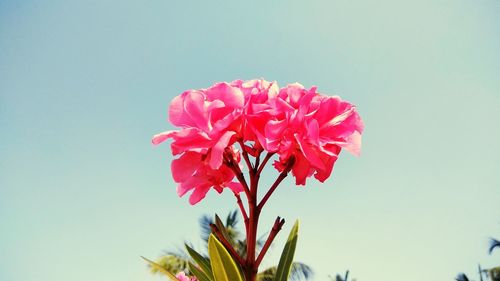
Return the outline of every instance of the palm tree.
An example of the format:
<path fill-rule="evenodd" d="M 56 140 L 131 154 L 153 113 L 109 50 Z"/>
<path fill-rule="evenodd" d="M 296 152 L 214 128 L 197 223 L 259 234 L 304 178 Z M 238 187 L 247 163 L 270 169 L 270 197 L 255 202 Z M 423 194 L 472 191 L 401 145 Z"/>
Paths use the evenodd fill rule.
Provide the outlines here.
<path fill-rule="evenodd" d="M 238 230 L 238 214 L 236 210 L 229 213 L 225 219 L 224 228 L 226 229 L 227 235 L 226 239 L 231 243 L 238 254 L 244 257 L 246 254 L 246 240 L 244 237 L 243 233 Z M 187 253 L 181 250 L 176 251 L 169 251 L 155 261 L 159 265 L 168 271 L 176 273 L 182 271 L 190 274 L 189 266 L 190 259 Z M 297 262 L 293 262 L 290 275 L 290 280 L 298 281 L 303 280 L 308 280 L 313 276 L 313 271 L 311 267 L 303 263 Z M 214 219 L 207 215 L 203 215 L 200 219 L 199 222 L 201 230 L 201 239 L 204 241 L 205 249 L 208 249 L 208 239 L 212 231 L 211 225 L 214 225 Z M 273 281 L 276 273 L 277 266 L 272 266 L 260 272 L 257 277 L 257 281 Z M 257 248 L 259 249 L 266 243 L 263 236 L 257 239 Z M 158 268 L 149 266 L 152 273 L 164 274 Z M 205 257 L 209 258 L 206 254 Z"/>
<path fill-rule="evenodd" d="M 483 275 L 488 276 L 489 274 L 489 278 L 493 281 L 500 281 L 500 267 L 491 268 L 489 269 L 482 269 L 480 265 L 478 265 L 478 272 L 480 279 L 480 281 L 483 281 Z M 496 239 L 492 238 L 490 240 L 490 245 L 488 249 L 489 254 L 491 255 L 494 249 L 498 247 L 500 248 L 500 241 Z M 463 273 L 459 273 L 455 279 L 457 281 L 469 281 L 470 279 Z"/>

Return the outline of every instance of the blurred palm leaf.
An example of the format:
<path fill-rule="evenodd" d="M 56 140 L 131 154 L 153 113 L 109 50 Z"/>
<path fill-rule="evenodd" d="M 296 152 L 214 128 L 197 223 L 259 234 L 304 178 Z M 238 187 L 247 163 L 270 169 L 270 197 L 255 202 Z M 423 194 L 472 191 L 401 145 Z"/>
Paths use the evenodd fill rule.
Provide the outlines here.
<path fill-rule="evenodd" d="M 160 266 L 164 269 L 170 272 L 177 273 L 183 271 L 188 272 L 189 265 L 189 261 L 190 261 L 188 257 L 180 254 L 169 253 L 162 256 L 155 261 L 156 264 Z M 158 268 L 150 265 L 150 272 L 154 274 L 163 274 L 163 272 Z"/>
<path fill-rule="evenodd" d="M 291 268 L 290 276 L 290 280 L 296 281 L 305 280 L 309 280 L 313 275 L 313 271 L 311 267 L 303 263 L 297 262 L 293 262 Z M 275 277 L 277 269 L 277 265 L 272 267 L 268 268 L 258 274 L 257 281 L 273 281 Z"/>
<path fill-rule="evenodd" d="M 459 273 L 455 279 L 457 281 L 469 281 L 469 278 L 463 273 Z"/>
<path fill-rule="evenodd" d="M 492 237 L 490 241 L 489 254 L 492 254 L 493 251 L 496 247 L 500 247 L 500 241 L 493 238 Z"/>
<path fill-rule="evenodd" d="M 235 210 L 230 212 L 226 218 L 226 222 L 225 227 L 227 232 L 229 236 L 229 242 L 233 244 L 241 238 L 242 234 L 237 228 L 238 222 L 237 211 Z M 205 244 L 208 244 L 208 239 L 212 231 L 210 225 L 215 223 L 214 218 L 207 215 L 203 215 L 199 220 L 199 224 L 201 229 L 201 237 Z"/>
<path fill-rule="evenodd" d="M 331 281 L 347 281 L 348 279 L 349 274 L 349 270 L 347 270 L 345 274 L 345 277 L 343 277 L 339 274 L 336 274 L 335 278 L 334 278 L 330 275 L 328 276 Z M 352 279 L 352 281 L 354 281 L 357 279 Z"/>

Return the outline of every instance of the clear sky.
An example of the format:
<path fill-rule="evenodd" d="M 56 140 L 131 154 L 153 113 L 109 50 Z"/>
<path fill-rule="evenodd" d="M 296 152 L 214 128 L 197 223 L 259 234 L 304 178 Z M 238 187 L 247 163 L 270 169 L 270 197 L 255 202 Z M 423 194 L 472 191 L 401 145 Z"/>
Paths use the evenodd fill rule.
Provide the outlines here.
<path fill-rule="evenodd" d="M 486 254 L 488 237 L 500 237 L 500 0 L 266 1 L 242 2 L 228 1 L 169 1 L 165 0 L 129 1 L 90 0 L 2 1 L 0 5 L 0 281 L 59 281 L 160 280 L 150 275 L 140 256 L 155 257 L 189 239 L 199 246 L 198 216 L 207 213 L 226 213 L 236 207 L 232 194 L 211 195 L 194 208 L 177 196 L 170 172 L 169 146 L 151 147 L 151 136 L 172 127 L 166 122 L 168 101 L 186 89 L 206 87 L 217 81 L 259 78 L 278 81 L 280 85 L 299 81 L 307 87 L 317 85 L 320 92 L 339 95 L 356 104 L 366 124 L 361 158 L 342 153 L 332 177 L 324 185 L 311 180 L 305 188 L 296 188 L 288 178 L 265 208 L 260 233 L 267 231 L 276 215 L 286 217 L 287 223 L 265 264 L 276 264 L 285 238 L 295 218 L 302 222 L 296 259 L 312 265 L 316 272 L 315 280 L 327 280 L 327 275 L 349 269 L 359 281 L 451 281 L 458 272 L 474 273 L 478 261 L 485 267 L 500 265 L 500 251 L 490 256 Z M 269 184 L 276 175 L 269 172 L 263 182 Z"/>

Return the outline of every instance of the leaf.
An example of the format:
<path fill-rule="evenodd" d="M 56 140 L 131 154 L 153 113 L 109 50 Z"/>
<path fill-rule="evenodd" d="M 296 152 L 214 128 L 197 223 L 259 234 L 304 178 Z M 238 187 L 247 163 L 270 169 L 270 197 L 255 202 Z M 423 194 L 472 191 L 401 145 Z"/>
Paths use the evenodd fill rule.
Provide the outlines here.
<path fill-rule="evenodd" d="M 141 256 L 144 260 L 148 262 L 151 266 L 155 268 L 159 271 L 166 275 L 168 277 L 173 281 L 178 281 L 180 280 L 176 278 L 176 276 L 164 268 L 160 265 L 146 258 Z"/>
<path fill-rule="evenodd" d="M 220 218 L 219 218 L 217 214 L 215 214 L 215 224 L 216 226 L 222 234 L 227 241 L 231 241 L 232 240 L 228 233 L 226 228 Z M 229 217 L 228 215 L 228 219 L 229 221 Z"/>
<path fill-rule="evenodd" d="M 210 260 L 209 260 L 197 252 L 186 244 L 185 245 L 186 249 L 189 254 L 191 257 L 200 267 L 209 278 L 210 276 L 212 281 L 213 280 L 213 276 L 212 269 L 210 264 Z"/>
<path fill-rule="evenodd" d="M 237 265 L 233 259 L 223 245 L 216 238 L 213 234 L 209 236 L 208 248 L 212 270 L 216 281 L 243 281 L 243 277 L 241 275 Z"/>
<path fill-rule="evenodd" d="M 206 273 L 200 269 L 190 262 L 189 265 L 189 269 L 194 276 L 200 281 L 213 281 L 213 277 L 211 277 Z"/>
<path fill-rule="evenodd" d="M 287 281 L 289 276 L 294 255 L 298 237 L 299 222 L 297 220 L 292 228 L 286 243 L 283 251 L 281 255 L 276 274 L 275 281 Z"/>

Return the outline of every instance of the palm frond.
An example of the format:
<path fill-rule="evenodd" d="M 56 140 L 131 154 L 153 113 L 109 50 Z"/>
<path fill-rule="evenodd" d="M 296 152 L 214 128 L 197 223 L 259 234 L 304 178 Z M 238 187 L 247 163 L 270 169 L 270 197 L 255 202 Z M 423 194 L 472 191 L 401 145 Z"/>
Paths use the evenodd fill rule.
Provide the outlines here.
<path fill-rule="evenodd" d="M 185 257 L 176 255 L 164 255 L 157 259 L 155 262 L 166 270 L 173 273 L 177 273 L 181 271 L 188 272 L 189 270 L 189 264 L 188 266 L 189 261 L 190 260 Z M 154 274 L 159 273 L 159 274 L 163 274 L 158 268 L 152 267 L 150 265 L 150 272 Z"/>
<path fill-rule="evenodd" d="M 314 272 L 313 271 L 311 267 L 303 263 L 297 262 L 293 262 L 291 268 L 290 279 L 295 281 L 304 280 L 308 280 L 312 277 Z"/>
<path fill-rule="evenodd" d="M 245 257 L 247 253 L 247 246 L 246 239 L 244 240 L 237 240 L 234 244 L 233 242 L 233 246 L 238 254 L 242 257 Z"/>
<path fill-rule="evenodd" d="M 490 255 L 493 251 L 496 247 L 500 247 L 500 241 L 493 238 L 491 238 L 490 241 L 490 246 L 488 251 Z"/>
<path fill-rule="evenodd" d="M 236 228 L 238 224 L 238 211 L 236 210 L 234 210 L 230 212 L 226 218 L 226 224 L 225 224 L 227 228 Z"/>
<path fill-rule="evenodd" d="M 238 229 L 238 214 L 237 210 L 230 212 L 227 216 L 225 226 L 230 242 L 233 243 L 238 240 L 239 240 L 242 234 Z M 199 220 L 201 231 L 201 236 L 202 240 L 208 243 L 208 238 L 212 231 L 210 225 L 216 222 L 212 217 L 207 215 L 203 215 Z"/>
<path fill-rule="evenodd" d="M 309 280 L 313 277 L 313 272 L 312 268 L 305 264 L 298 262 L 294 262 L 292 265 L 289 280 L 298 281 L 305 280 Z M 257 276 L 257 281 L 273 281 L 276 275 L 277 267 L 273 265 L 273 267 L 268 268 L 261 272 Z"/>
<path fill-rule="evenodd" d="M 463 273 L 459 273 L 455 279 L 457 281 L 469 281 L 469 278 Z"/>
<path fill-rule="evenodd" d="M 491 268 L 489 271 L 489 275 L 491 280 L 494 281 L 499 281 L 500 279 L 500 265 L 499 267 Z"/>
<path fill-rule="evenodd" d="M 212 232 L 210 225 L 214 223 L 214 219 L 210 216 L 206 215 L 202 215 L 199 220 L 199 224 L 201 229 L 201 239 L 206 243 L 204 244 L 208 244 L 208 239 L 210 235 Z"/>
<path fill-rule="evenodd" d="M 277 268 L 278 267 L 275 266 L 268 268 L 263 271 L 259 272 L 257 276 L 257 281 L 273 281 L 276 274 Z"/>

